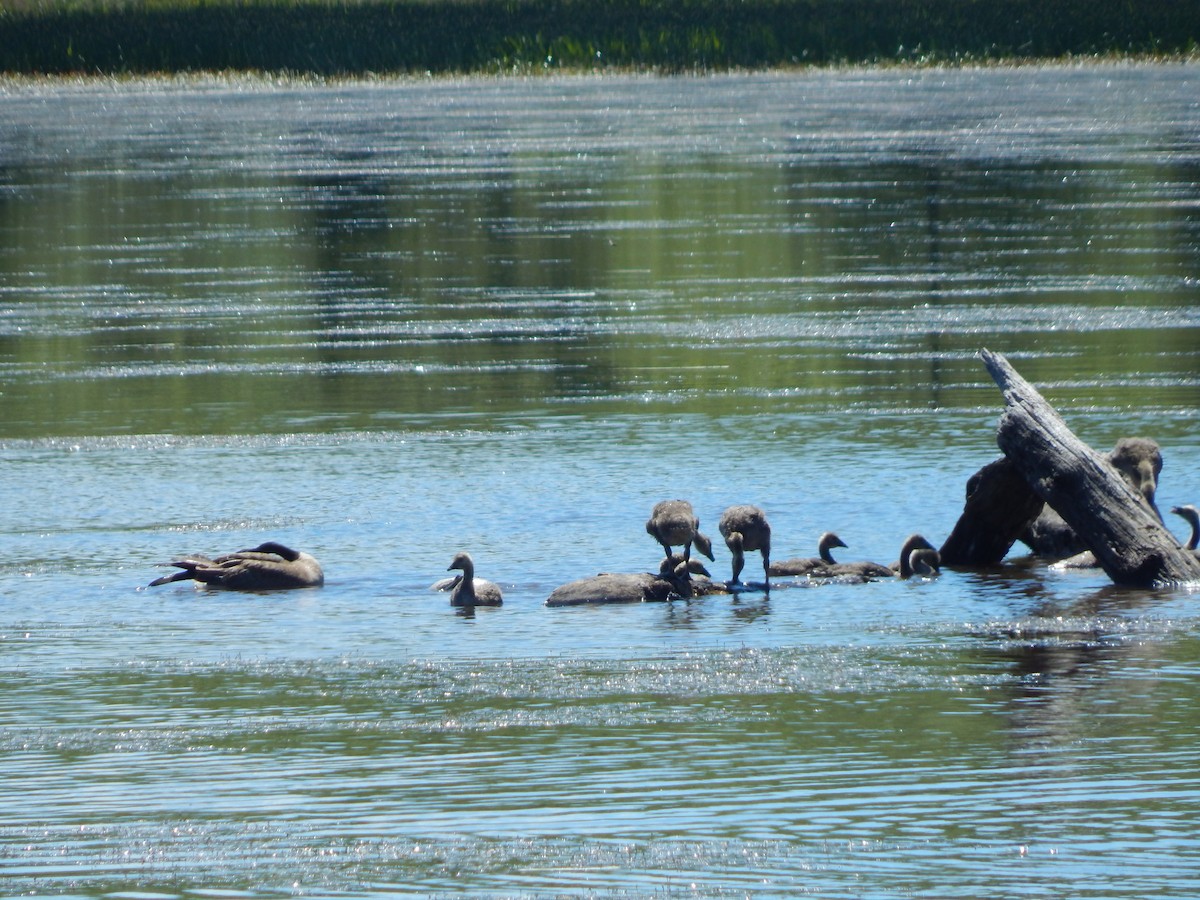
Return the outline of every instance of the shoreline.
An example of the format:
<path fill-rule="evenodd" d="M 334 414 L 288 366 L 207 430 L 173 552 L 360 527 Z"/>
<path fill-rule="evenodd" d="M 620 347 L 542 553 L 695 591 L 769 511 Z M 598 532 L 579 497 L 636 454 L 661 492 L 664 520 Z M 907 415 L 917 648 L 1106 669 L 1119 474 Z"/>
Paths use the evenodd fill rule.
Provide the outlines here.
<path fill-rule="evenodd" d="M 1018 70 L 1028 68 L 1074 70 L 1090 68 L 1110 68 L 1200 65 L 1200 51 L 1178 54 L 1112 54 L 1058 58 L 1019 58 L 976 60 L 946 60 L 788 65 L 683 72 L 631 67 L 579 68 L 562 67 L 506 72 L 477 71 L 424 73 L 366 73 L 323 75 L 305 72 L 234 70 L 169 71 L 128 73 L 25 73 L 0 71 L 0 93 L 44 86 L 58 88 L 73 86 L 88 90 L 97 86 L 218 89 L 275 87 L 285 89 L 375 85 L 420 84 L 435 82 L 528 80 L 541 81 L 617 78 L 624 79 L 706 79 L 752 77 L 768 75 L 810 75 L 891 71 L 907 72 Z"/>

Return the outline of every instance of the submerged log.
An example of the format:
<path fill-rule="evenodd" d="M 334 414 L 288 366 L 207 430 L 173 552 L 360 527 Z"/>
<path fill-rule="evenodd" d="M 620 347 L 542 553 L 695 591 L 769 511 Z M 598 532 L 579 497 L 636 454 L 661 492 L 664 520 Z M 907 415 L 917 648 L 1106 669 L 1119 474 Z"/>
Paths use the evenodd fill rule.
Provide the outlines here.
<path fill-rule="evenodd" d="M 1096 556 L 1103 569 L 1116 585 L 1151 586 L 1171 583 L 1200 582 L 1200 559 L 1182 546 L 1158 518 L 1143 494 L 1133 488 L 1107 460 L 1075 436 L 1051 405 L 1000 355 L 984 349 L 980 354 L 988 370 L 1004 395 L 1006 407 L 998 428 L 997 443 L 1037 494 L 1058 512 Z"/>
<path fill-rule="evenodd" d="M 1031 488 L 1019 469 L 1006 457 L 1001 457 L 981 469 L 968 480 L 963 513 L 939 551 L 942 565 L 994 565 L 1003 560 L 1013 545 L 1042 511 L 1045 502 Z"/>

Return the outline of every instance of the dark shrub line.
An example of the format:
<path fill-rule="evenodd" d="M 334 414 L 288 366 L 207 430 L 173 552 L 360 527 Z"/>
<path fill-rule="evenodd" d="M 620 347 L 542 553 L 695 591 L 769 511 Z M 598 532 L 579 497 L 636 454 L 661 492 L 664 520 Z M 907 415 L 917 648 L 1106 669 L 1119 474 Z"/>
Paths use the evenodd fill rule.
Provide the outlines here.
<path fill-rule="evenodd" d="M 0 70 L 12 73 L 137 73 L 241 70 L 335 75 L 611 67 L 682 71 L 851 62 L 958 61 L 1126 54 L 1177 54 L 1193 52 L 1200 37 L 1200 4 L 1189 0 L 849 0 L 423 0 L 385 0 L 355 4 L 169 0 L 152 6 L 85 6 L 0 13 Z"/>

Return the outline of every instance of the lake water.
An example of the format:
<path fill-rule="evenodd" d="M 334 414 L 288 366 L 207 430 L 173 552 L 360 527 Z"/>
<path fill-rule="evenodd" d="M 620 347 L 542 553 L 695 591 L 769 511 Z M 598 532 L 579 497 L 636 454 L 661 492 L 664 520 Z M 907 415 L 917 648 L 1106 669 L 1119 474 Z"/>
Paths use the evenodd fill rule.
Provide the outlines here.
<path fill-rule="evenodd" d="M 945 571 L 939 579 L 777 589 L 663 604 L 545 609 L 551 589 L 586 573 L 652 569 L 660 553 L 642 527 L 656 500 L 688 497 L 711 535 L 726 505 L 757 502 L 772 520 L 776 558 L 813 554 L 818 533 L 833 528 L 849 544 L 839 558 L 891 560 L 910 531 L 941 543 L 959 516 L 966 478 L 993 458 L 1001 398 L 976 355 L 983 346 L 1006 354 L 1095 448 L 1141 434 L 1162 444 L 1161 509 L 1200 499 L 1200 66 L 1093 65 L 974 70 L 847 70 L 693 78 L 605 77 L 385 81 L 323 85 L 258 80 L 7 82 L 0 92 L 0 895 L 105 897 L 470 896 L 1196 897 L 1200 881 L 1200 594 L 1116 589 L 1098 572 L 1060 573 L 1020 555 L 993 571 Z M 145 585 L 177 554 L 238 549 L 272 538 L 307 549 L 326 565 L 320 590 L 242 596 Z M 461 548 L 505 591 L 505 606 L 464 615 L 429 588 Z M 713 571 L 727 578 L 730 555 L 720 545 Z"/>

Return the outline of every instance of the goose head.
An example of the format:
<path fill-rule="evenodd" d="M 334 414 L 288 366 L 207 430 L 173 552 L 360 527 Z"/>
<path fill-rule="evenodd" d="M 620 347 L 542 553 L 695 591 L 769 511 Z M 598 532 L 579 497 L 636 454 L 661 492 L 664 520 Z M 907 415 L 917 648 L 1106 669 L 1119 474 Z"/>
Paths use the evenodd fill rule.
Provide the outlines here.
<path fill-rule="evenodd" d="M 830 563 L 835 562 L 830 551 L 835 548 L 846 548 L 848 547 L 837 534 L 830 532 L 824 532 L 820 537 L 818 543 L 819 556 L 823 560 Z"/>
<path fill-rule="evenodd" d="M 901 549 L 899 564 L 899 577 L 908 579 L 914 573 L 911 565 L 911 556 L 915 550 L 933 550 L 936 554 L 936 549 L 921 534 L 912 534 L 905 541 Z"/>
<path fill-rule="evenodd" d="M 455 570 L 462 570 L 464 574 L 473 573 L 474 568 L 471 556 L 466 551 L 460 551 L 454 557 L 446 571 Z"/>

